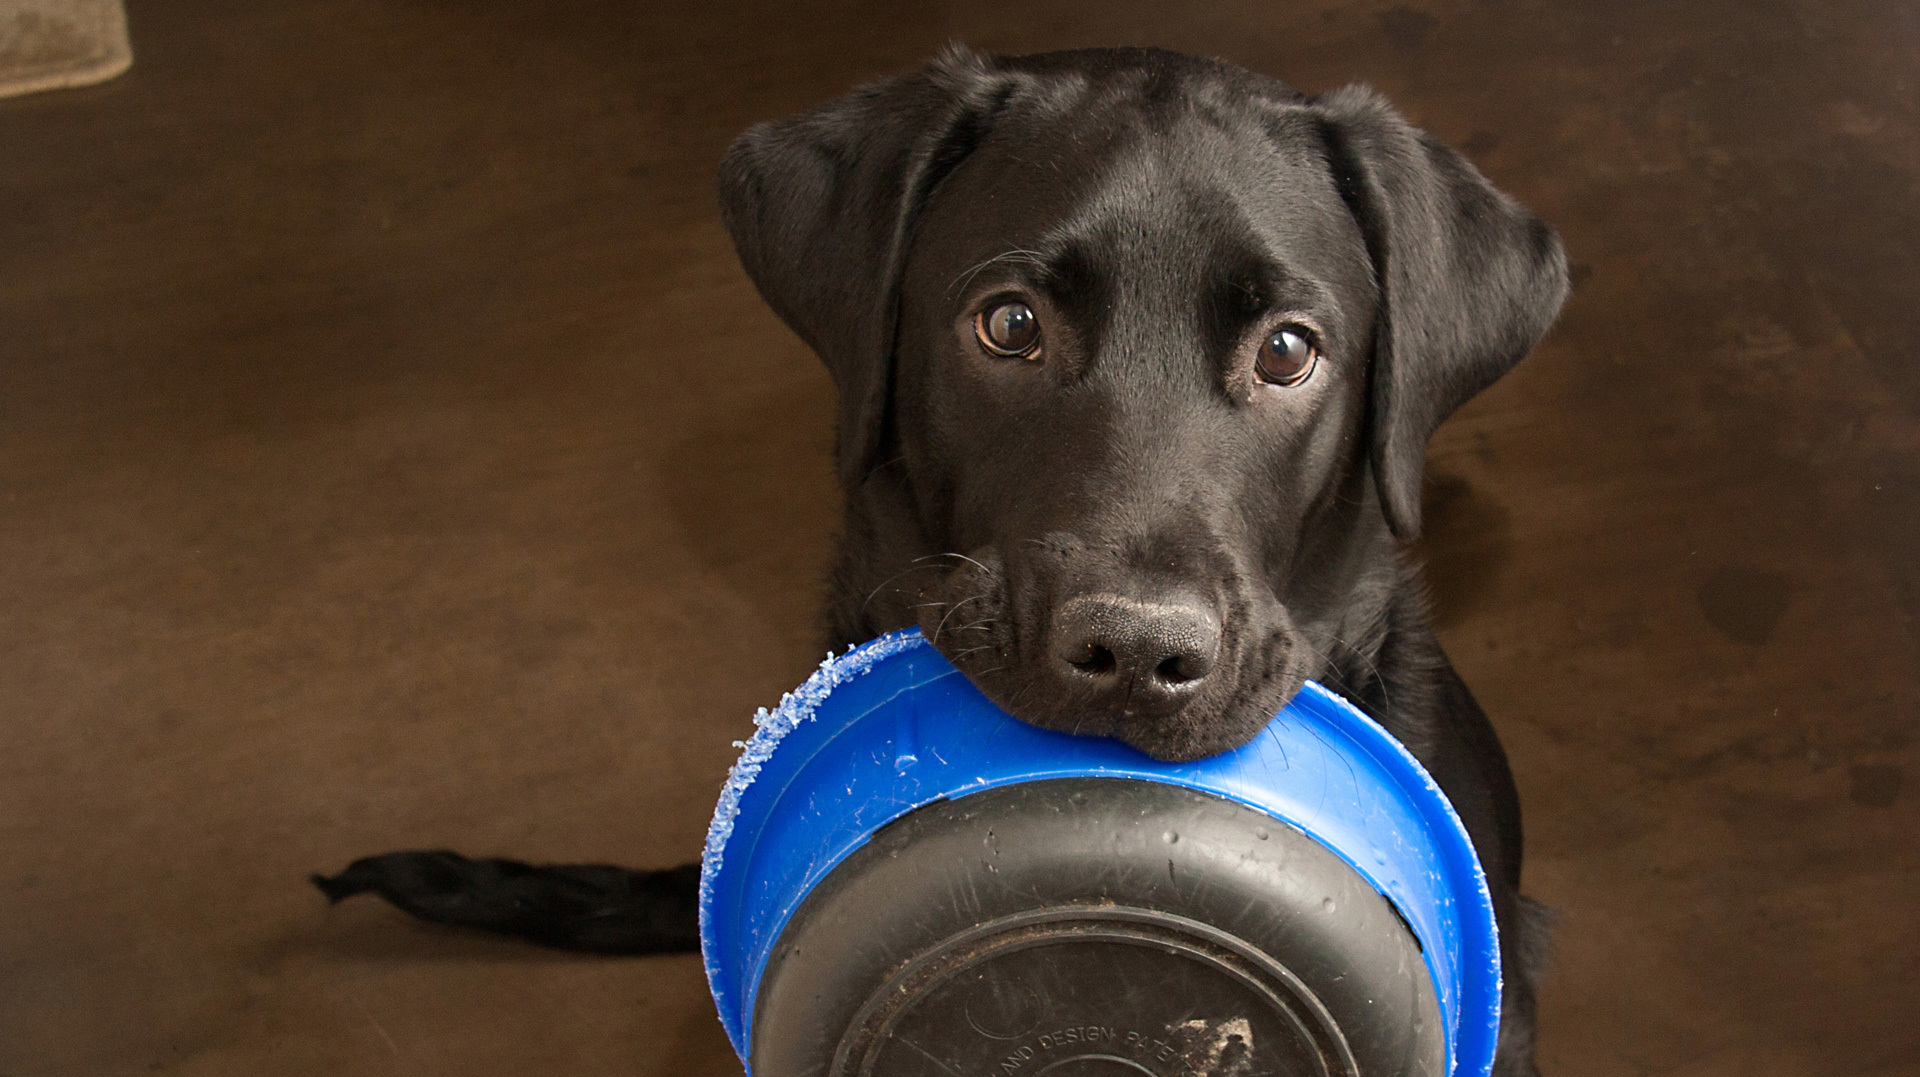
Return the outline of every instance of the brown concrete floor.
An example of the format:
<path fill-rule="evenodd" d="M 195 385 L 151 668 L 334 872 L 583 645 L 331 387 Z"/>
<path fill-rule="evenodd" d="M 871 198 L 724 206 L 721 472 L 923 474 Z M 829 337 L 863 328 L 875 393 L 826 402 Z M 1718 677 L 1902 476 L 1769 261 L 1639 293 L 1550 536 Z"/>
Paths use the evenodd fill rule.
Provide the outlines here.
<path fill-rule="evenodd" d="M 1544 996 L 1542 1059 L 1550 1075 L 1920 1074 L 1920 790 L 1913 784 L 1920 647 L 1920 20 L 1907 3 L 1321 3 L 793 5 L 182 1 L 130 5 L 137 65 L 116 84 L 0 104 L 0 1074 L 736 1074 L 692 958 L 592 961 L 415 925 L 369 900 L 327 911 L 303 874 L 396 845 L 649 865 L 688 859 L 751 708 L 775 698 L 815 660 L 814 579 L 833 520 L 825 376 L 755 298 L 716 224 L 709 175 L 732 133 L 917 61 L 950 37 L 1005 50 L 1142 42 L 1225 56 L 1316 90 L 1368 79 L 1563 229 L 1579 284 L 1560 326 L 1528 364 L 1450 424 L 1436 443 L 1432 559 L 1446 643 L 1508 738 L 1530 817 L 1529 887 L 1564 910 L 1559 962 Z"/>

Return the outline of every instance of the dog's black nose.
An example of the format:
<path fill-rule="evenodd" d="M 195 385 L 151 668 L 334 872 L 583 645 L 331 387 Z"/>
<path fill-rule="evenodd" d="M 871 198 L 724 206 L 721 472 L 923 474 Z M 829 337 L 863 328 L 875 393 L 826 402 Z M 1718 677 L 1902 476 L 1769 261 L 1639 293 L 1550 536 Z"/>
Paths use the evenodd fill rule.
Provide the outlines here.
<path fill-rule="evenodd" d="M 1091 686 L 1110 705 L 1132 714 L 1173 711 L 1195 694 L 1214 667 L 1220 644 L 1219 620 L 1197 599 L 1180 598 L 1143 601 L 1110 594 L 1082 595 L 1064 602 L 1054 617 L 1052 644 L 1058 674 Z"/>

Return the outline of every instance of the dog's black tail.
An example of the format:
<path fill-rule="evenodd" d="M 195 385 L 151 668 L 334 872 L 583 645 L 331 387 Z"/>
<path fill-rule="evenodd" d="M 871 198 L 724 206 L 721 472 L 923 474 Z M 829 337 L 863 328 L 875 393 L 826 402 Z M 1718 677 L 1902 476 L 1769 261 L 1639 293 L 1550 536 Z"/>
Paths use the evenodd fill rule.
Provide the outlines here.
<path fill-rule="evenodd" d="M 644 873 L 606 865 L 531 865 L 503 859 L 471 860 L 447 850 L 391 853 L 357 860 L 336 876 L 313 875 L 312 881 L 333 903 L 363 892 L 375 892 L 400 909 L 425 920 L 521 937 L 549 947 L 604 954 L 649 954 L 697 951 L 698 863 Z"/>

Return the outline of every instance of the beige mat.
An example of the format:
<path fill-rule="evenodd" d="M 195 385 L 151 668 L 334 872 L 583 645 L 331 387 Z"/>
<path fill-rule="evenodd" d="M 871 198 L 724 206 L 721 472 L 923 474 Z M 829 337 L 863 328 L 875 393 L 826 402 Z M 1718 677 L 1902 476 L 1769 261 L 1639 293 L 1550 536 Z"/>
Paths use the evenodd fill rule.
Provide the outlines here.
<path fill-rule="evenodd" d="M 89 85 L 113 78 L 127 69 L 132 60 L 122 0 L 0 0 L 0 98 L 42 90 Z"/>

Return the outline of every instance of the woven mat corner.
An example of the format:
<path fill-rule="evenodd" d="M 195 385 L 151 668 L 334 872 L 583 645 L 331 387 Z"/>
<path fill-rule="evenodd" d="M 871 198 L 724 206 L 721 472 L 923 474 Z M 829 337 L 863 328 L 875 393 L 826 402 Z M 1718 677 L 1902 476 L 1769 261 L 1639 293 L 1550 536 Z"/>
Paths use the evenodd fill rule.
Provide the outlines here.
<path fill-rule="evenodd" d="M 132 58 L 122 0 L 0 0 L 0 98 L 44 90 L 83 86 L 109 80 L 129 68 Z"/>

